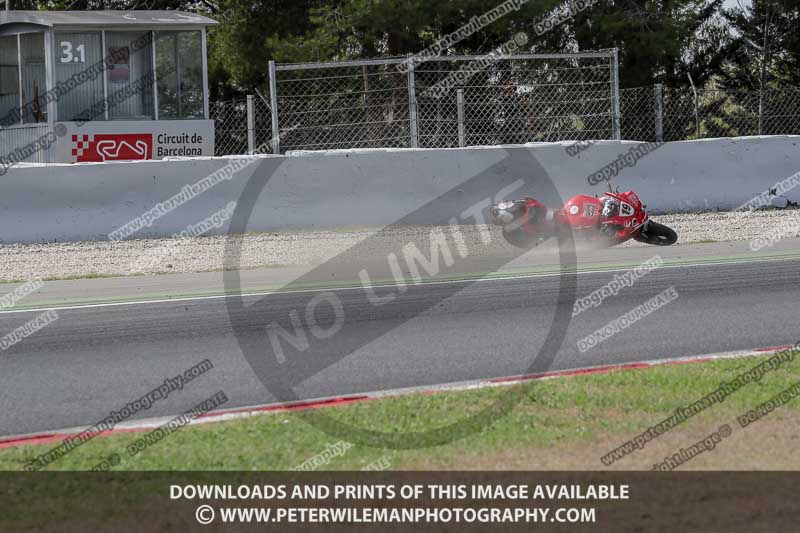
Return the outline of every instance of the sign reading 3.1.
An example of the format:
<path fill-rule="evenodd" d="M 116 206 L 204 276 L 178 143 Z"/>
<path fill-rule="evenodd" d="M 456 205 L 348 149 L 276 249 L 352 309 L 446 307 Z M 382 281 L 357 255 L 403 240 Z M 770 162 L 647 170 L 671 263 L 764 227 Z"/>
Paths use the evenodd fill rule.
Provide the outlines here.
<path fill-rule="evenodd" d="M 68 41 L 61 41 L 60 45 L 62 52 L 60 60 L 61 63 L 70 63 L 74 62 L 85 63 L 85 45 L 81 44 L 73 48 L 73 44 Z"/>

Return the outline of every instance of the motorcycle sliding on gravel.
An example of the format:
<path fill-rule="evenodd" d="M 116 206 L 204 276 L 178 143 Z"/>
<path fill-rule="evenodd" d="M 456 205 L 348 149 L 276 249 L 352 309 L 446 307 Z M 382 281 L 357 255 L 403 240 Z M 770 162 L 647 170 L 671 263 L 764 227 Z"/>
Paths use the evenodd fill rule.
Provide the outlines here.
<path fill-rule="evenodd" d="M 582 195 L 573 196 L 559 209 L 551 209 L 533 198 L 501 202 L 490 207 L 490 212 L 493 222 L 501 226 L 504 237 L 512 245 L 523 248 L 530 248 L 549 238 L 571 235 L 600 245 L 613 246 L 631 239 L 652 245 L 665 246 L 674 244 L 677 240 L 677 233 L 670 228 L 651 220 L 645 206 L 633 191 L 622 192 L 605 192 L 601 197 Z"/>

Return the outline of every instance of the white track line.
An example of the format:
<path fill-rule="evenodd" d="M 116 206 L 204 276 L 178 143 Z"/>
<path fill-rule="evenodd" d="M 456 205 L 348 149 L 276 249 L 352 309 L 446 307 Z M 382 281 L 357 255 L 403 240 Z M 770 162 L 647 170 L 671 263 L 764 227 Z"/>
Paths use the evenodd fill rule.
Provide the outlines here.
<path fill-rule="evenodd" d="M 7 314 L 34 313 L 53 310 L 57 311 L 156 304 L 225 299 L 230 298 L 248 298 L 272 295 L 299 294 L 334 291 L 357 290 L 368 288 L 387 288 L 397 286 L 388 283 L 366 285 L 289 290 L 264 291 L 240 294 L 225 294 L 202 296 L 116 302 L 43 307 L 4 310 L 0 311 L 0 315 Z M 415 285 L 431 285 L 491 282 L 552 277 L 562 276 L 561 272 L 537 274 L 526 274 L 466 279 L 442 280 L 426 280 Z M 750 259 L 723 261 L 713 261 L 677 264 L 673 265 L 667 264 L 661 266 L 657 269 L 696 267 L 732 264 L 786 261 L 798 260 L 798 256 L 777 258 Z M 640 265 L 608 269 L 580 270 L 576 271 L 576 275 L 616 272 L 624 272 L 632 270 Z"/>
<path fill-rule="evenodd" d="M 777 346 L 767 348 L 722 352 L 710 354 L 590 366 L 548 372 L 532 375 L 525 375 L 471 380 L 434 385 L 390 389 L 359 393 L 353 393 L 343 396 L 322 397 L 299 401 L 292 404 L 279 403 L 256 405 L 213 411 L 190 421 L 187 425 L 195 425 L 220 422 L 258 416 L 324 407 L 325 403 L 334 406 L 338 403 L 346 404 L 375 399 L 397 397 L 415 394 L 462 391 L 482 388 L 511 386 L 528 381 L 563 378 L 590 373 L 603 373 L 617 371 L 633 370 L 670 364 L 693 363 L 714 360 L 770 355 L 792 346 Z M 85 431 L 87 427 L 74 427 L 64 429 L 12 436 L 0 437 L 0 449 L 20 445 L 25 445 L 28 440 L 45 439 L 54 435 L 63 436 L 75 435 Z M 119 423 L 111 430 L 100 435 L 104 436 L 127 432 L 138 432 L 157 428 L 168 422 L 178 415 L 170 415 Z M 21 441 L 17 444 L 7 445 L 12 441 Z"/>

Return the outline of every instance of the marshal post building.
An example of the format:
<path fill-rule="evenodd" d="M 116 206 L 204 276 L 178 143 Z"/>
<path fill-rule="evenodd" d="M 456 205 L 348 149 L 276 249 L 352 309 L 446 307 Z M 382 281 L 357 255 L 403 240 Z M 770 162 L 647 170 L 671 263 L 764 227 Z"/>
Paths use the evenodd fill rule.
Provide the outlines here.
<path fill-rule="evenodd" d="M 206 29 L 217 22 L 204 16 L 176 11 L 0 11 L 0 161 L 3 167 L 19 162 L 58 163 L 100 162 L 114 160 L 158 159 L 177 156 L 214 156 L 214 123 L 209 118 Z"/>

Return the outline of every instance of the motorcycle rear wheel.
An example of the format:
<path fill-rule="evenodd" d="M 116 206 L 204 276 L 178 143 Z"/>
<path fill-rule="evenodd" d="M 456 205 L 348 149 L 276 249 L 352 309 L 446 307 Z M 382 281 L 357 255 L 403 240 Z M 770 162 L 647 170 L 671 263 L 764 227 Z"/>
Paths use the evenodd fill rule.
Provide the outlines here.
<path fill-rule="evenodd" d="M 668 246 L 674 244 L 677 240 L 677 233 L 672 229 L 664 225 L 648 220 L 646 228 L 633 238 L 637 241 L 652 245 L 663 246 Z"/>

